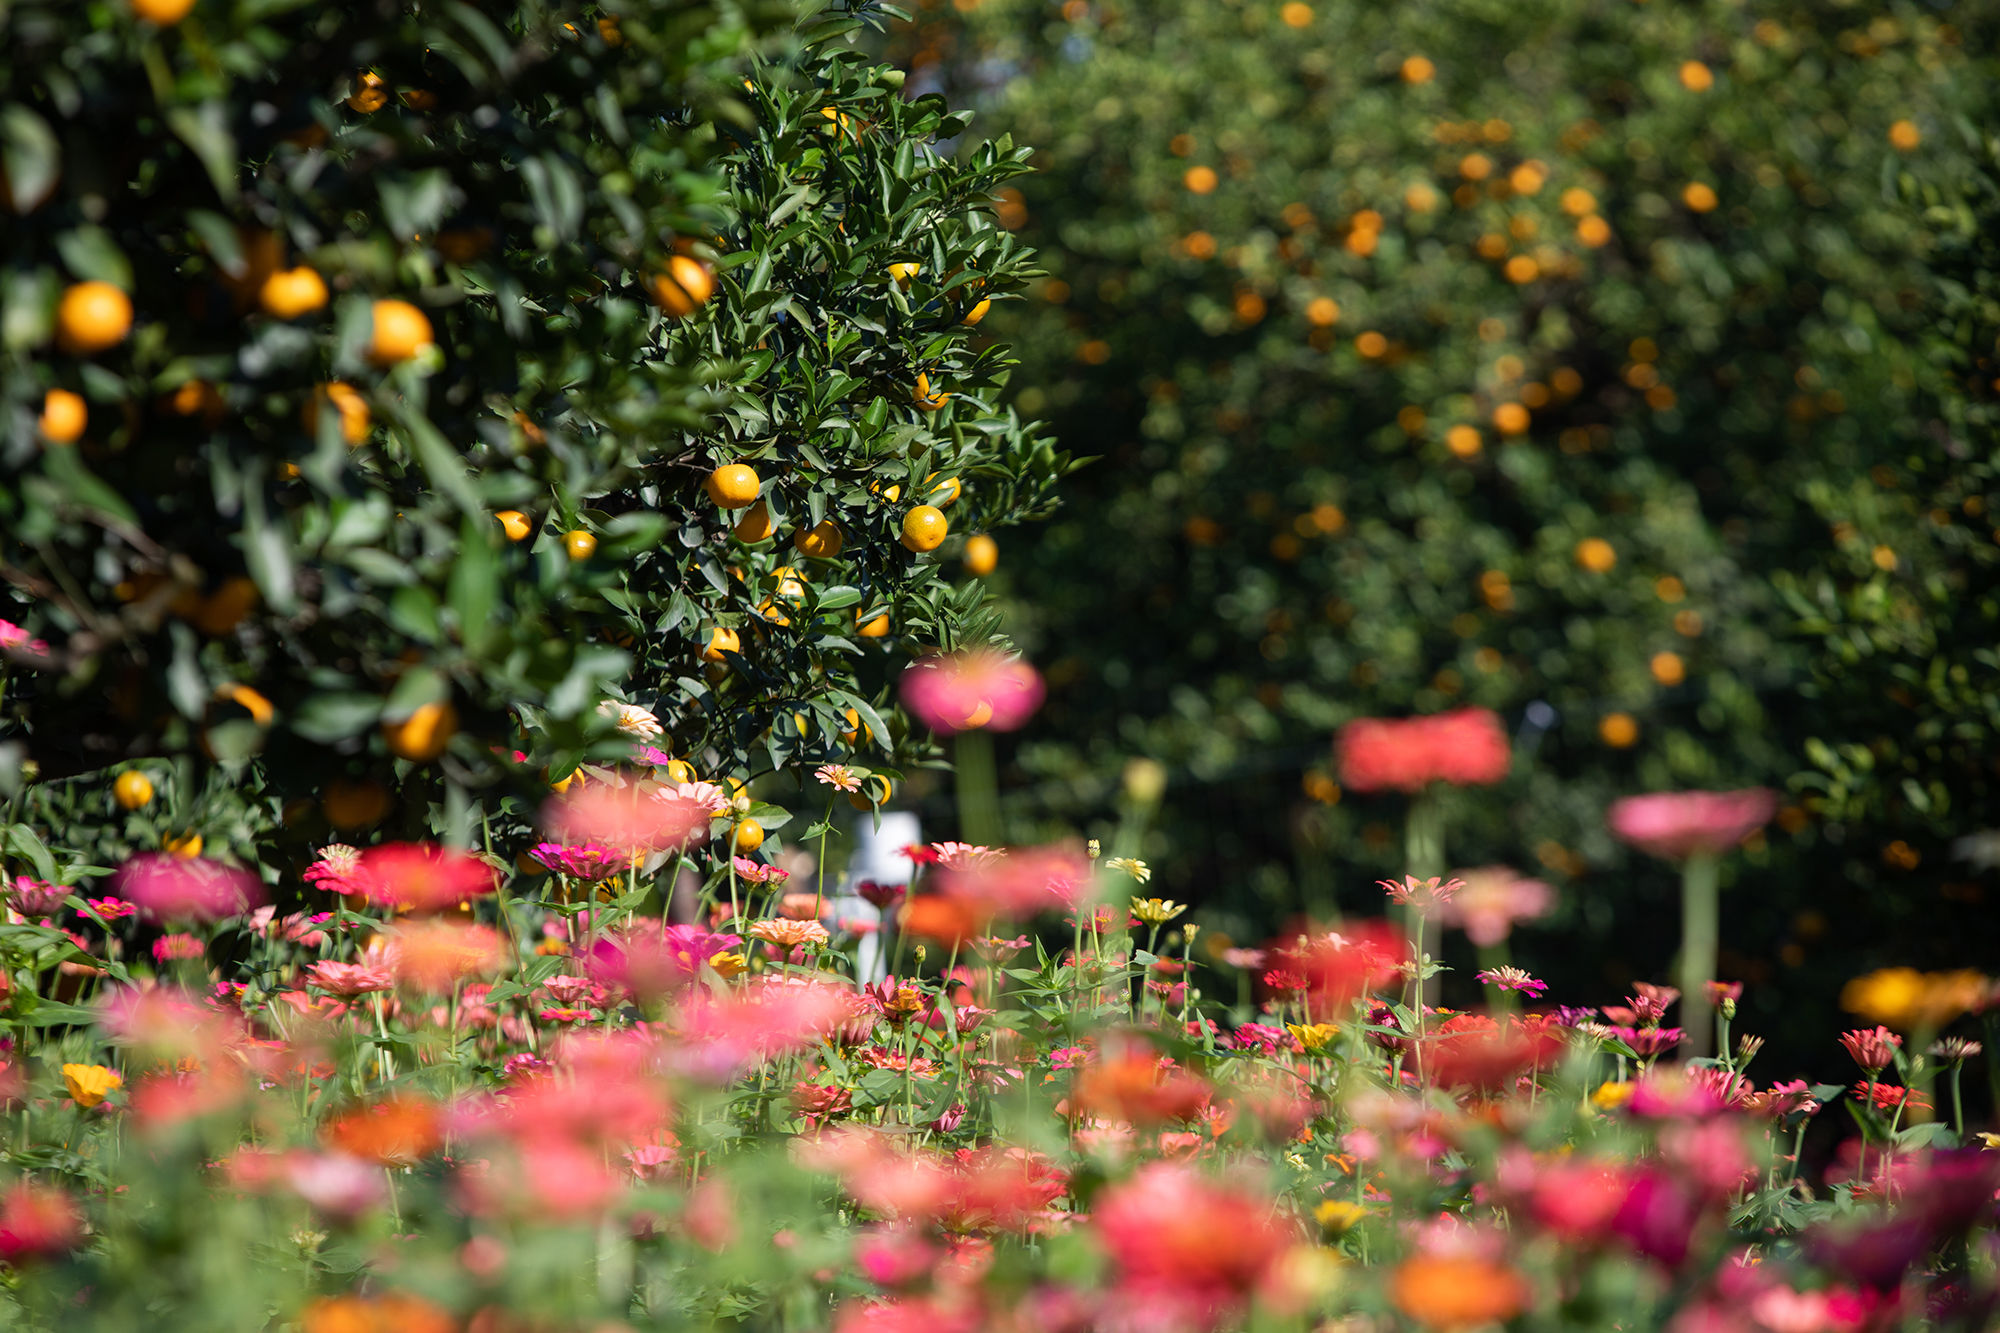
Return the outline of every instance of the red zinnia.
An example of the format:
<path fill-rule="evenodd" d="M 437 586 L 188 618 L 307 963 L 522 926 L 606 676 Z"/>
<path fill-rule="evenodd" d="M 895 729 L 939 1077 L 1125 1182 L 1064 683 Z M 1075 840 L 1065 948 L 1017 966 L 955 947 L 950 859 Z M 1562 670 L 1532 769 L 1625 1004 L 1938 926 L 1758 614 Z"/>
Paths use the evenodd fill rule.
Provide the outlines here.
<path fill-rule="evenodd" d="M 349 883 L 373 904 L 413 912 L 434 912 L 458 906 L 473 898 L 493 892 L 497 886 L 497 873 L 489 863 L 469 853 L 428 844 L 396 843 L 375 847 L 363 852 Z"/>

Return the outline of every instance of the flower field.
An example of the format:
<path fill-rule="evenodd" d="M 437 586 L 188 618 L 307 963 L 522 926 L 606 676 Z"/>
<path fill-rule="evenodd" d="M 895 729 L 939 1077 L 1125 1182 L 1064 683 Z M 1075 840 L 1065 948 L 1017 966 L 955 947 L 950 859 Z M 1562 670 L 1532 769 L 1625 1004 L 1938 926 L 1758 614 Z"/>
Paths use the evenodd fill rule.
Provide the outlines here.
<path fill-rule="evenodd" d="M 1989 18 L 1726 1 L 1304 3 L 1083 0 L 637 0 L 611 8 L 536 0 L 0 0 L 0 1330 L 244 1333 L 1985 1333 L 2000 1315 L 2000 993 L 1978 908 L 1993 885 L 1995 530 L 2000 140 L 1983 131 Z"/>

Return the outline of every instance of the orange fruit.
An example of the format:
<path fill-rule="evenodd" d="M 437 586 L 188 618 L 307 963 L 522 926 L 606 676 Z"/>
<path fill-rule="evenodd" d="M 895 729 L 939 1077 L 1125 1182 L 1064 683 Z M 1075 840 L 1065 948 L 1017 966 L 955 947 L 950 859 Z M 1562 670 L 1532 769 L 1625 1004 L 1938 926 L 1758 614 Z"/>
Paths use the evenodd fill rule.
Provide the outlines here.
<path fill-rule="evenodd" d="M 1686 670 L 1684 660 L 1677 654 L 1667 650 L 1654 654 L 1649 663 L 1649 669 L 1655 680 L 1661 685 L 1670 687 L 1678 685 L 1685 680 Z"/>
<path fill-rule="evenodd" d="M 1575 561 L 1582 568 L 1594 573 L 1606 573 L 1616 566 L 1617 558 L 1615 549 L 1606 539 L 1591 537 L 1579 541 L 1574 550 Z"/>
<path fill-rule="evenodd" d="M 1606 715 L 1601 719 L 1598 730 L 1601 741 L 1611 748 L 1628 748 L 1635 744 L 1638 737 L 1637 723 L 1630 715 L 1622 712 L 1615 712 Z"/>
<path fill-rule="evenodd" d="M 1687 90 L 1695 92 L 1707 91 L 1713 86 L 1714 78 L 1712 71 L 1702 61 L 1688 60 L 1681 65 L 1679 71 L 1679 80 Z"/>
<path fill-rule="evenodd" d="M 740 638 L 734 630 L 718 626 L 712 629 L 708 641 L 701 654 L 704 659 L 713 662 L 724 662 L 726 653 L 741 653 Z"/>
<path fill-rule="evenodd" d="M 448 700 L 420 705 L 407 718 L 400 721 L 384 721 L 382 731 L 389 750 L 398 757 L 415 762 L 427 762 L 441 756 L 458 728 L 458 717 L 454 707 Z"/>
<path fill-rule="evenodd" d="M 1502 433 L 1508 435 L 1520 435 L 1528 429 L 1530 422 L 1530 414 L 1527 408 L 1519 403 L 1510 402 L 1500 404 L 1492 414 L 1493 425 Z"/>
<path fill-rule="evenodd" d="M 964 326 L 976 326 L 985 317 L 991 306 L 991 298 L 983 298 L 974 305 L 960 321 Z"/>
<path fill-rule="evenodd" d="M 944 391 L 933 392 L 927 375 L 920 372 L 916 377 L 913 393 L 913 400 L 917 406 L 926 411 L 934 411 L 942 407 L 951 395 Z"/>
<path fill-rule="evenodd" d="M 341 778 L 328 783 L 322 795 L 321 804 L 329 823 L 336 829 L 349 830 L 364 828 L 377 823 L 390 812 L 390 796 L 380 784 L 366 780 L 357 781 Z"/>
<path fill-rule="evenodd" d="M 356 76 L 353 93 L 345 100 L 350 109 L 365 114 L 373 113 L 388 103 L 388 95 L 380 76 L 370 71 L 365 71 Z"/>
<path fill-rule="evenodd" d="M 761 825 L 754 820 L 746 819 L 735 824 L 733 835 L 734 849 L 738 852 L 752 852 L 762 845 L 765 835 Z"/>
<path fill-rule="evenodd" d="M 1469 458 L 1479 453 L 1482 447 L 1482 439 L 1478 430 L 1470 425 L 1461 424 L 1451 427 L 1446 434 L 1446 445 L 1454 455 L 1463 458 Z"/>
<path fill-rule="evenodd" d="M 774 530 L 774 522 L 767 503 L 760 501 L 747 509 L 736 524 L 733 531 L 737 539 L 750 544 L 770 538 Z"/>
<path fill-rule="evenodd" d="M 127 771 L 118 775 L 113 784 L 113 793 L 118 805 L 129 811 L 137 810 L 151 803 L 154 797 L 154 785 L 145 774 L 137 771 Z"/>
<path fill-rule="evenodd" d="M 1183 180 L 1185 187 L 1193 193 L 1205 195 L 1214 191 L 1219 183 L 1219 177 L 1213 169 L 1205 165 L 1192 167 L 1184 173 Z"/>
<path fill-rule="evenodd" d="M 1435 66 L 1432 61 L 1422 55 L 1414 55 L 1406 58 L 1401 64 L 1400 75 L 1404 81 L 1411 84 L 1421 84 L 1429 81 L 1435 76 Z"/>
<path fill-rule="evenodd" d="M 1611 239 L 1611 229 L 1604 219 L 1593 214 L 1583 217 L 1577 224 L 1576 235 L 1583 244 L 1591 248 L 1600 248 Z"/>
<path fill-rule="evenodd" d="M 131 8 L 136 18 L 161 26 L 171 26 L 181 21 L 193 8 L 194 0 L 131 0 Z"/>
<path fill-rule="evenodd" d="M 669 259 L 665 270 L 651 279 L 650 290 L 654 301 L 671 317 L 684 318 L 692 314 L 713 297 L 715 285 L 710 271 L 696 259 L 683 255 L 676 255 Z"/>
<path fill-rule="evenodd" d="M 948 533 L 948 523 L 941 510 L 929 505 L 921 505 L 912 509 L 903 519 L 901 542 L 908 550 L 920 553 L 935 550 L 944 540 Z"/>
<path fill-rule="evenodd" d="M 287 270 L 274 272 L 264 280 L 259 290 L 259 302 L 264 311 L 281 320 L 290 320 L 323 308 L 327 304 L 328 292 L 325 282 L 315 270 L 306 265 Z"/>
<path fill-rule="evenodd" d="M 936 481 L 937 473 L 931 473 L 925 479 L 926 499 L 939 507 L 949 506 L 961 496 L 962 488 L 959 479 L 955 477 L 947 477 L 940 481 Z"/>
<path fill-rule="evenodd" d="M 259 600 L 259 593 L 253 581 L 243 576 L 234 576 L 223 581 L 216 591 L 203 599 L 187 618 L 203 633 L 212 636 L 220 636 L 231 632 L 242 622 Z"/>
<path fill-rule="evenodd" d="M 1280 8 L 1280 20 L 1291 28 L 1304 28 L 1311 24 L 1313 17 L 1312 7 L 1301 0 L 1291 0 Z"/>
<path fill-rule="evenodd" d="M 495 518 L 499 521 L 508 540 L 514 542 L 522 541 L 529 537 L 534 530 L 531 521 L 521 511 L 508 510 L 496 512 Z"/>
<path fill-rule="evenodd" d="M 1682 193 L 1683 202 L 1692 211 L 1702 213 L 1711 211 L 1718 206 L 1719 199 L 1713 188 L 1703 182 L 1692 182 L 1685 187 Z"/>
<path fill-rule="evenodd" d="M 1912 120 L 1900 119 L 1893 123 L 1888 132 L 1888 137 L 1892 146 L 1902 152 L 1913 152 L 1921 143 L 1921 132 Z"/>
<path fill-rule="evenodd" d="M 857 709 L 851 707 L 846 709 L 844 714 L 849 726 L 841 734 L 842 740 L 849 745 L 854 745 L 864 740 L 872 741 L 872 729 L 863 723 Z"/>
<path fill-rule="evenodd" d="M 43 437 L 53 444 L 71 444 L 81 436 L 87 424 L 87 408 L 84 398 L 68 390 L 58 388 L 49 390 L 45 395 L 39 426 Z"/>
<path fill-rule="evenodd" d="M 57 308 L 57 336 L 62 349 L 74 354 L 89 355 L 107 350 L 123 341 L 129 334 L 133 320 L 133 306 L 126 293 L 108 282 L 87 281 L 67 287 Z"/>
<path fill-rule="evenodd" d="M 887 274 L 900 288 L 907 290 L 915 276 L 921 272 L 921 264 L 913 262 L 899 262 L 888 265 Z"/>
<path fill-rule="evenodd" d="M 857 632 L 859 636 L 874 638 L 887 637 L 891 629 L 890 616 L 885 611 L 866 621 L 861 619 L 861 613 L 857 611 Z"/>
<path fill-rule="evenodd" d="M 368 350 L 369 359 L 379 366 L 390 366 L 414 357 L 433 342 L 433 328 L 427 316 L 411 303 L 397 299 L 385 299 L 374 302 L 371 339 Z"/>
<path fill-rule="evenodd" d="M 581 529 L 570 531 L 564 535 L 563 542 L 566 553 L 571 561 L 578 562 L 588 559 L 597 549 L 597 538 L 592 534 Z"/>
<path fill-rule="evenodd" d="M 893 784 L 885 775 L 871 774 L 863 783 L 860 790 L 848 794 L 849 804 L 858 810 L 867 811 L 888 801 L 893 793 Z"/>
<path fill-rule="evenodd" d="M 739 509 L 748 507 L 757 500 L 762 481 L 756 471 L 748 465 L 738 463 L 719 466 L 710 473 L 705 483 L 707 492 L 717 505 L 726 509 Z"/>
<path fill-rule="evenodd" d="M 990 574 L 997 568 L 998 556 L 997 542 L 987 534 L 975 534 L 967 539 L 963 555 L 963 561 L 966 571 L 976 577 L 984 577 Z"/>
<path fill-rule="evenodd" d="M 823 520 L 809 530 L 802 530 L 796 533 L 793 544 L 802 555 L 814 558 L 832 558 L 839 555 L 844 545 L 844 537 L 839 527 L 830 520 Z"/>
<path fill-rule="evenodd" d="M 220 418 L 224 410 L 223 398 L 216 386 L 203 379 L 190 379 L 181 383 L 166 400 L 167 409 L 183 417 L 203 416 L 212 424 Z"/>
<path fill-rule="evenodd" d="M 1321 296 L 1311 299 L 1306 305 L 1304 311 L 1307 321 L 1316 327 L 1330 327 L 1339 320 L 1340 308 L 1337 302 L 1330 297 Z"/>
<path fill-rule="evenodd" d="M 1578 187 L 1572 187 L 1563 191 L 1559 203 L 1564 212 L 1577 217 L 1587 216 L 1596 212 L 1597 204 L 1595 197 L 1589 190 Z"/>
<path fill-rule="evenodd" d="M 240 684 L 226 684 L 216 691 L 216 699 L 232 702 L 251 714 L 252 719 L 260 726 L 268 726 L 274 717 L 274 708 L 268 699 L 253 688 Z"/>
<path fill-rule="evenodd" d="M 176 859 L 191 860 L 200 856 L 204 845 L 203 837 L 199 833 L 189 832 L 179 836 L 167 839 L 163 844 L 166 851 Z"/>
<path fill-rule="evenodd" d="M 302 413 L 303 424 L 308 432 L 316 435 L 321 401 L 330 402 L 339 413 L 341 438 L 352 448 L 366 441 L 372 424 L 372 413 L 367 402 L 353 386 L 343 382 L 335 381 L 320 386 L 306 403 Z"/>
<path fill-rule="evenodd" d="M 697 782 L 696 773 L 691 764 L 679 759 L 672 759 L 662 768 L 667 779 L 677 784 Z"/>

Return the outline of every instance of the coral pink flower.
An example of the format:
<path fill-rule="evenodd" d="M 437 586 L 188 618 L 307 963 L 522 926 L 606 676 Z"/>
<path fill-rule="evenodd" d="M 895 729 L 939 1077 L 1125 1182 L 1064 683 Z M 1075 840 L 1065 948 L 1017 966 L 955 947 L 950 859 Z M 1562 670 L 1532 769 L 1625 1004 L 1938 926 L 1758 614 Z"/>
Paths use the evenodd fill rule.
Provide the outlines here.
<path fill-rule="evenodd" d="M 659 927 L 643 926 L 601 937 L 582 961 L 586 974 L 594 981 L 624 990 L 640 1000 L 650 1000 L 692 983 L 708 960 L 740 948 L 744 941 L 739 935 L 714 933 L 692 925 L 679 924 Z"/>
<path fill-rule="evenodd" d="M 791 877 L 791 871 L 764 864 L 745 857 L 737 856 L 732 858 L 735 874 L 740 881 L 752 885 L 761 885 L 769 883 L 781 883 Z"/>
<path fill-rule="evenodd" d="M 205 957 L 206 947 L 200 939 L 187 933 L 170 933 L 157 938 L 151 946 L 152 955 L 157 963 L 198 959 Z"/>
<path fill-rule="evenodd" d="M 314 963 L 306 972 L 306 982 L 320 989 L 347 998 L 391 989 L 396 979 L 387 967 L 327 960 Z"/>
<path fill-rule="evenodd" d="M 359 892 L 351 880 L 359 867 L 361 854 L 357 848 L 344 844 L 330 844 L 320 850 L 318 858 L 303 874 L 302 879 L 328 892 L 343 894 Z"/>
<path fill-rule="evenodd" d="M 1489 785 L 1504 779 L 1511 762 L 1510 745 L 1498 716 L 1487 709 L 1467 708 L 1429 716 L 1400 719 L 1360 719 L 1345 725 L 1336 742 L 1342 784 L 1359 793 L 1392 789 L 1414 794 L 1434 780 L 1454 785 Z"/>
<path fill-rule="evenodd" d="M 1076 905 L 1091 876 L 1091 864 L 1080 845 L 1061 843 L 1041 847 L 1017 849 L 996 856 L 988 849 L 956 844 L 938 844 L 940 870 L 946 872 L 939 893 L 967 905 L 975 916 L 1025 918 L 1043 911 Z"/>
<path fill-rule="evenodd" d="M 1555 895 L 1546 883 L 1521 876 L 1507 867 L 1487 867 L 1463 872 L 1460 890 L 1439 909 L 1438 918 L 1444 925 L 1462 928 L 1475 946 L 1487 949 L 1507 939 L 1514 922 L 1545 916 L 1555 906 Z"/>
<path fill-rule="evenodd" d="M 968 870 L 977 868 L 999 860 L 1005 854 L 983 845 L 975 845 L 952 841 L 931 843 L 930 848 L 934 862 L 947 870 Z"/>
<path fill-rule="evenodd" d="M 572 788 L 548 800 L 541 813 L 541 824 L 548 837 L 563 844 L 598 844 L 613 849 L 652 852 L 681 846 L 698 833 L 705 833 L 710 812 L 697 803 L 669 790 L 592 783 Z"/>
<path fill-rule="evenodd" d="M 1902 1037 L 1881 1025 L 1872 1030 L 1855 1029 L 1842 1034 L 1839 1040 L 1862 1069 L 1873 1075 L 1894 1063 L 1895 1051 L 1902 1046 Z"/>
<path fill-rule="evenodd" d="M 138 911 L 136 905 L 115 897 L 86 899 L 90 910 L 101 920 L 108 923 L 132 916 Z"/>
<path fill-rule="evenodd" d="M 385 965 L 399 983 L 416 991 L 434 995 L 448 994 L 458 982 L 497 973 L 507 964 L 507 945 L 499 932 L 485 925 L 444 919 L 405 922 L 394 932 L 385 956 Z"/>
<path fill-rule="evenodd" d="M 847 989 L 807 980 L 772 980 L 721 996 L 696 988 L 667 1026 L 682 1039 L 661 1051 L 668 1068 L 696 1077 L 718 1081 L 728 1080 L 760 1060 L 802 1049 L 841 1029 L 855 1017 L 856 995 Z"/>
<path fill-rule="evenodd" d="M 1020 727 L 1043 699 L 1043 683 L 1033 668 L 1023 660 L 989 649 L 978 649 L 945 656 L 926 658 L 905 670 L 900 681 L 904 704 L 934 731 L 942 733 L 979 729 L 1010 731 Z"/>
<path fill-rule="evenodd" d="M 289 1154 L 283 1164 L 284 1180 L 298 1195 L 320 1212 L 333 1217 L 348 1219 L 356 1218 L 386 1200 L 387 1186 L 383 1170 L 379 1165 L 342 1153 L 300 1153 Z"/>
<path fill-rule="evenodd" d="M 394 843 L 371 848 L 362 854 L 349 883 L 374 905 L 425 913 L 444 910 L 495 891 L 498 875 L 490 864 L 472 854 L 428 844 Z"/>
<path fill-rule="evenodd" d="M 76 1247 L 83 1235 L 83 1218 L 67 1192 L 24 1179 L 12 1185 L 0 1199 L 0 1258 L 12 1264 L 53 1257 Z"/>
<path fill-rule="evenodd" d="M 1698 854 L 1719 854 L 1730 850 L 1771 818 L 1776 809 L 1776 794 L 1764 788 L 1724 792 L 1694 791 L 1655 794 L 1624 798 L 1612 804 L 1607 820 L 1614 835 L 1643 851 L 1665 859 L 1679 860 Z"/>
<path fill-rule="evenodd" d="M 247 871 L 204 858 L 185 860 L 163 853 L 148 853 L 130 859 L 113 876 L 112 883 L 119 896 L 135 904 L 150 921 L 217 921 L 260 906 L 263 896 L 261 883 Z"/>
<path fill-rule="evenodd" d="M 1118 1273 L 1118 1293 L 1123 1300 L 1194 1316 L 1198 1325 L 1211 1325 L 1274 1279 L 1296 1235 L 1269 1199 L 1246 1184 L 1212 1178 L 1186 1162 L 1149 1162 L 1127 1180 L 1106 1186 L 1098 1195 L 1090 1221 Z"/>

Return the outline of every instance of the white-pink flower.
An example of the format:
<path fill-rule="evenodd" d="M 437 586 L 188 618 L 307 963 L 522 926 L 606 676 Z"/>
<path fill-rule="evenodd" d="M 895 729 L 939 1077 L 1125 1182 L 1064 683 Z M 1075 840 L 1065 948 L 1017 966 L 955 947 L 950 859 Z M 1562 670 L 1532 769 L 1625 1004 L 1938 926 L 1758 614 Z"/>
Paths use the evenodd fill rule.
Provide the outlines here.
<path fill-rule="evenodd" d="M 938 864 L 946 870 L 965 871 L 993 863 L 1001 858 L 1002 853 L 986 846 L 947 841 L 930 844 Z"/>

